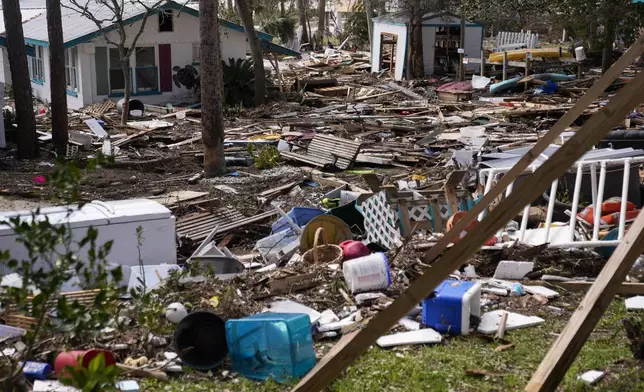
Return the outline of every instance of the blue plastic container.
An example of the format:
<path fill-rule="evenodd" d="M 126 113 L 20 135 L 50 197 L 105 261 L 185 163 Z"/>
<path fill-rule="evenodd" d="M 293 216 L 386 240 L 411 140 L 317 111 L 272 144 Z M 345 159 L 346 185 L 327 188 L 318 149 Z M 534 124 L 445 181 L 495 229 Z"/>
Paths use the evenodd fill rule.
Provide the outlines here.
<path fill-rule="evenodd" d="M 283 313 L 263 313 L 240 319 L 226 321 L 226 336 L 233 370 L 247 377 L 262 380 L 272 377 L 279 382 L 287 382 L 295 378 L 299 378 L 305 375 L 315 366 L 316 360 L 311 333 L 311 326 L 310 317 L 306 314 L 295 313 L 291 314 Z"/>
<path fill-rule="evenodd" d="M 432 328 L 439 332 L 460 335 L 468 335 L 470 328 L 470 316 L 480 317 L 480 302 L 481 284 L 467 281 L 449 280 L 445 280 L 437 287 L 432 295 L 424 300 L 422 306 L 422 320 L 423 324 Z"/>
<path fill-rule="evenodd" d="M 299 226 L 304 226 L 312 219 L 320 215 L 324 214 L 324 211 L 315 208 L 295 207 L 290 210 L 287 215 L 291 220 Z M 292 228 L 283 216 L 276 222 L 272 226 L 272 232 L 275 233 L 286 230 Z"/>
<path fill-rule="evenodd" d="M 23 368 L 23 373 L 28 380 L 46 380 L 47 376 L 51 371 L 51 367 L 48 363 L 27 361 Z"/>

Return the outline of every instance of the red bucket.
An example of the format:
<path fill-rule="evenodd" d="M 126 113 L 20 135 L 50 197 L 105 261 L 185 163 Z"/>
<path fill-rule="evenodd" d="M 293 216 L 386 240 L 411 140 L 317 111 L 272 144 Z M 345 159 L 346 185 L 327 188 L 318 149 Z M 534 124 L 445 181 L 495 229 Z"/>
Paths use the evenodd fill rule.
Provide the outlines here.
<path fill-rule="evenodd" d="M 100 354 L 104 354 L 105 362 L 105 366 L 115 365 L 116 362 L 112 354 L 108 351 L 96 349 L 90 349 L 92 350 L 73 351 L 63 352 L 58 355 L 54 362 L 54 368 L 56 376 L 59 378 L 66 366 L 77 367 L 79 363 L 79 358 L 83 358 L 81 363 L 83 367 L 87 368 L 92 360 Z"/>

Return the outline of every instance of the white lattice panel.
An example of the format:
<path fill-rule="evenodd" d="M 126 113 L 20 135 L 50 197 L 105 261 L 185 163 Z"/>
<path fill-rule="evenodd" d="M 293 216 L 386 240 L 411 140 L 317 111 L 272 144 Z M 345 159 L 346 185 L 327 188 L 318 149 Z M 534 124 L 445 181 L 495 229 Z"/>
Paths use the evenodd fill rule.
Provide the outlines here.
<path fill-rule="evenodd" d="M 390 249 L 396 247 L 401 246 L 401 236 L 397 212 L 387 204 L 385 193 L 381 191 L 365 201 L 358 207 L 365 219 L 364 223 L 368 241 L 378 243 Z"/>

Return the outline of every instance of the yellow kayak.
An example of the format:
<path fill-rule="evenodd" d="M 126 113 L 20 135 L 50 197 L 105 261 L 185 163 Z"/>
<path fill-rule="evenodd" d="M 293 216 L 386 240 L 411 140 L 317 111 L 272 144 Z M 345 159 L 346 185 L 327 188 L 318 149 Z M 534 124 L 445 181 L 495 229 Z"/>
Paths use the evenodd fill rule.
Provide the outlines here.
<path fill-rule="evenodd" d="M 537 49 L 523 49 L 517 50 L 507 51 L 507 58 L 512 61 L 523 60 L 528 52 L 532 53 L 532 57 L 559 57 L 559 48 L 541 48 Z M 497 52 L 490 54 L 488 61 L 493 62 L 503 62 L 503 52 Z M 572 53 L 567 50 L 562 48 L 561 53 L 561 57 L 572 57 Z"/>

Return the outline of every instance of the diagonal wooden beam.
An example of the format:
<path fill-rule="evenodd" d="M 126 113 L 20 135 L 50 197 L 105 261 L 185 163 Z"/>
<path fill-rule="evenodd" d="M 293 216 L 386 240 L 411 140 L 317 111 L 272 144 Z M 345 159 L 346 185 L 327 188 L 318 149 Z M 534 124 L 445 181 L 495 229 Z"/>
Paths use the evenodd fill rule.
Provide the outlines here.
<path fill-rule="evenodd" d="M 460 233 L 504 191 L 536 158 L 560 136 L 562 132 L 582 114 L 586 107 L 602 94 L 607 87 L 611 85 L 624 69 L 632 63 L 638 56 L 644 52 L 644 35 L 642 35 L 613 65 L 598 81 L 594 83 L 582 98 L 576 102 L 574 106 L 560 118 L 546 134 L 515 164 L 479 202 L 475 204 L 468 214 L 458 221 L 451 231 L 445 234 L 426 254 L 424 259 L 428 264 L 444 251 L 458 233 Z"/>
<path fill-rule="evenodd" d="M 525 389 L 530 392 L 554 391 L 557 387 L 574 361 L 583 346 L 619 289 L 624 279 L 629 272 L 635 259 L 644 251 L 644 214 L 639 214 L 637 218 L 606 264 L 582 301 L 540 365 Z"/>
<path fill-rule="evenodd" d="M 560 176 L 594 144 L 598 142 L 611 128 L 619 123 L 629 111 L 644 99 L 640 89 L 644 88 L 644 73 L 641 73 L 619 91 L 609 104 L 591 117 L 573 137 L 569 140 L 549 159 L 533 173 L 530 180 L 522 183 L 504 200 L 477 226 L 476 230 L 471 231 L 444 256 L 425 269 L 424 274 L 418 278 L 388 307 L 377 315 L 351 339 L 345 341 L 324 358 L 320 362 L 292 391 L 297 392 L 319 391 L 325 387 L 365 350 L 387 331 L 398 320 L 427 296 L 440 282 L 469 258 L 488 239 L 527 204 L 532 202 Z M 641 48 L 642 38 L 638 42 Z"/>

